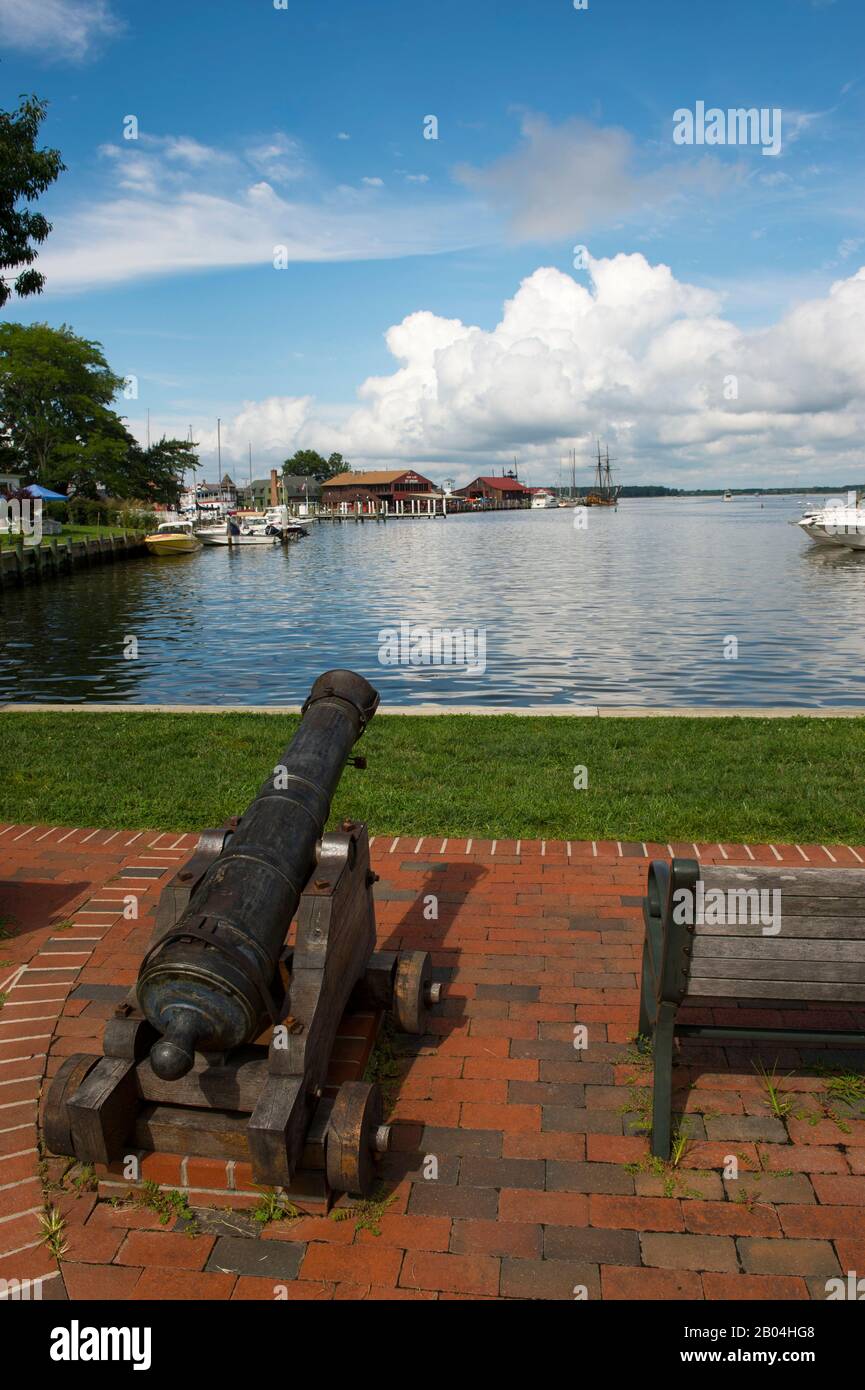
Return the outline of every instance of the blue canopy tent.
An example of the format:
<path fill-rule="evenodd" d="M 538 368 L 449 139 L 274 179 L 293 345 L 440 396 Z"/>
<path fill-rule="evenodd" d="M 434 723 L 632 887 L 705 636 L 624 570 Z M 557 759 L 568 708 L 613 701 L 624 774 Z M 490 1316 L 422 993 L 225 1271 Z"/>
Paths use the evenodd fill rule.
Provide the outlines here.
<path fill-rule="evenodd" d="M 26 492 L 31 498 L 48 501 L 52 500 L 69 501 L 68 497 L 45 488 L 40 485 L 32 484 L 21 489 L 22 492 Z"/>

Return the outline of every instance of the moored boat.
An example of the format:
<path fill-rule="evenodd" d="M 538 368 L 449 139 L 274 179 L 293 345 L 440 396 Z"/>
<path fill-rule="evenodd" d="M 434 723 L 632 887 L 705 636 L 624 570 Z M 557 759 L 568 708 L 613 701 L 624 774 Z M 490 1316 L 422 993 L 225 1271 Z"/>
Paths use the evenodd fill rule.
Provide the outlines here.
<path fill-rule="evenodd" d="M 845 503 L 835 499 L 823 508 L 808 508 L 795 523 L 812 540 L 818 544 L 853 549 L 865 549 L 865 507 L 859 494 L 854 499 L 851 493 L 851 500 Z"/>
<path fill-rule="evenodd" d="M 181 521 L 179 522 L 167 522 L 160 524 L 155 532 L 145 538 L 145 544 L 151 553 L 160 556 L 192 553 L 200 549 L 202 543 L 194 533 L 191 522 Z"/>
<path fill-rule="evenodd" d="M 554 494 L 545 489 L 539 489 L 533 494 L 530 505 L 530 508 L 534 510 L 547 509 L 556 509 L 559 505 L 558 500 Z"/>
<path fill-rule="evenodd" d="M 224 527 L 208 529 L 199 533 L 200 539 L 205 546 L 247 546 L 276 545 L 285 540 L 297 538 L 308 535 L 306 527 L 290 522 L 280 526 L 269 521 L 264 517 L 248 517 L 241 519 L 229 517 Z"/>
<path fill-rule="evenodd" d="M 587 492 L 583 504 L 588 507 L 617 507 L 621 488 L 613 483 L 611 472 L 611 463 L 608 446 L 602 461 L 600 443 L 598 439 L 598 447 L 597 462 L 595 472 L 595 480 L 592 486 Z"/>

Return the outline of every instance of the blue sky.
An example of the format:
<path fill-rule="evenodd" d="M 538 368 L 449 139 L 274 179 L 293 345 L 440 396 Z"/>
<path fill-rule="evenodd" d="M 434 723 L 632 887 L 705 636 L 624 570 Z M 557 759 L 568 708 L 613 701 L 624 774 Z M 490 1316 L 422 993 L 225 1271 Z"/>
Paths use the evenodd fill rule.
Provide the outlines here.
<path fill-rule="evenodd" d="M 207 476 L 212 476 L 215 417 L 222 416 L 228 467 L 253 447 L 257 473 L 300 446 L 343 449 L 356 465 L 412 462 L 435 478 L 496 470 L 516 452 L 530 481 L 554 481 L 559 457 L 573 445 L 583 456 L 596 434 L 612 440 L 632 481 L 846 480 L 862 451 L 863 366 L 853 330 L 865 281 L 832 298 L 832 282 L 853 278 L 865 260 L 862 121 L 865 114 L 865 12 L 861 0 L 594 0 L 581 12 L 568 0 L 439 0 L 434 4 L 297 0 L 170 4 L 163 0 L 0 0 L 2 106 L 31 91 L 51 101 L 44 139 L 60 147 L 69 169 L 42 203 L 56 226 L 39 262 L 50 278 L 44 296 L 6 307 L 20 321 L 64 322 L 103 343 L 113 368 L 138 378 L 138 398 L 122 404 L 132 427 L 195 433 Z M 774 158 L 757 146 L 677 147 L 672 140 L 674 110 L 717 106 L 780 109 L 783 148 Z M 821 335 L 847 352 L 830 372 L 810 358 Z M 733 375 L 740 395 L 726 405 L 717 383 Z M 139 139 L 124 140 L 124 117 L 136 116 Z M 288 268 L 274 269 L 274 247 L 287 246 Z M 426 116 L 437 116 L 438 139 L 424 139 Z M 589 265 L 574 268 L 574 247 L 586 246 Z"/>

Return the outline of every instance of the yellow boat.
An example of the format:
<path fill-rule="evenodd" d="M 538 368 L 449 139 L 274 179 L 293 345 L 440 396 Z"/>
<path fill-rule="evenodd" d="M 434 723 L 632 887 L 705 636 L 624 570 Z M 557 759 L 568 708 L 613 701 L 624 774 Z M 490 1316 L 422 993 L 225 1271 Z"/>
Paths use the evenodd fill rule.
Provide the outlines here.
<path fill-rule="evenodd" d="M 159 556 L 191 553 L 202 548 L 201 542 L 194 533 L 191 522 L 167 522 L 161 524 L 155 533 L 145 537 L 145 544 L 151 553 Z"/>

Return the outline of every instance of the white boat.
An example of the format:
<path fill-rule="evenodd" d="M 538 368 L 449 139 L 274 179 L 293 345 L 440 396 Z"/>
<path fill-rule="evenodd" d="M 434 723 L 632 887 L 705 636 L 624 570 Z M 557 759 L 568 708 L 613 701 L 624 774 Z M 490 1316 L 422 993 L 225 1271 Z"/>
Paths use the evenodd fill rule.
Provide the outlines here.
<path fill-rule="evenodd" d="M 728 490 L 724 492 L 723 499 L 724 502 L 733 502 L 733 494 Z"/>
<path fill-rule="evenodd" d="M 274 528 L 266 526 L 263 520 L 258 524 L 253 525 L 246 519 L 239 521 L 229 516 L 223 526 L 216 528 L 209 528 L 198 533 L 204 546 L 226 546 L 233 547 L 240 546 L 263 545 L 273 546 L 279 543 L 281 538 L 279 532 Z"/>
<path fill-rule="evenodd" d="M 540 490 L 533 495 L 531 501 L 530 508 L 538 510 L 543 509 L 554 509 L 558 507 L 558 500 L 554 494 L 545 490 Z"/>
<path fill-rule="evenodd" d="M 264 515 L 264 522 L 278 529 L 282 534 L 292 537 L 305 536 L 309 534 L 306 528 L 307 522 L 315 518 L 307 517 L 300 518 L 292 516 L 284 505 L 268 508 Z"/>
<path fill-rule="evenodd" d="M 806 510 L 798 521 L 794 522 L 807 536 L 818 544 L 854 549 L 865 549 L 865 510 L 858 495 L 854 501 L 843 503 L 836 500 L 821 508 L 811 508 Z"/>
<path fill-rule="evenodd" d="M 296 538 L 309 534 L 304 527 L 293 523 L 282 526 L 275 525 L 264 517 L 253 516 L 240 519 L 228 518 L 223 526 L 216 528 L 208 528 L 197 533 L 204 546 L 227 546 L 276 545 L 288 538 Z"/>

